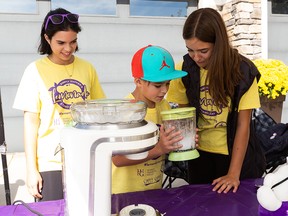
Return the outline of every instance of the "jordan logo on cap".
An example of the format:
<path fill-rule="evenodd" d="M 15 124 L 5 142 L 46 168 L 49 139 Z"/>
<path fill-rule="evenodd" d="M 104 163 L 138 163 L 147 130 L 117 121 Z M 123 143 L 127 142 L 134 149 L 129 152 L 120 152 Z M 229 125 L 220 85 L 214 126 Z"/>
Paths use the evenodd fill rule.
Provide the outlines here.
<path fill-rule="evenodd" d="M 165 60 L 165 56 L 162 62 L 162 64 L 160 70 L 161 70 L 165 67 L 171 68 L 170 67 L 166 62 Z"/>

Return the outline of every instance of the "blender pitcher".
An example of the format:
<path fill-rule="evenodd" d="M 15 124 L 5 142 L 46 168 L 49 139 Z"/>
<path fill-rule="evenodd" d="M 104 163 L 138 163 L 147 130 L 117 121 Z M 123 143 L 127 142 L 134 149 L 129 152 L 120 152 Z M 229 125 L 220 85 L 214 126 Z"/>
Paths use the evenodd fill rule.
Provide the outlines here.
<path fill-rule="evenodd" d="M 173 109 L 166 111 L 162 111 L 161 114 L 163 124 L 165 129 L 167 129 L 173 126 L 176 128 L 174 129 L 178 131 L 180 130 L 182 134 L 183 138 L 179 143 L 179 144 L 183 145 L 179 150 L 171 152 L 169 154 L 168 160 L 173 161 L 183 161 L 197 158 L 199 157 L 199 153 L 196 149 L 195 147 L 196 143 L 195 144 L 196 126 L 196 109 L 193 107 L 187 107 L 185 108 L 179 108 Z"/>

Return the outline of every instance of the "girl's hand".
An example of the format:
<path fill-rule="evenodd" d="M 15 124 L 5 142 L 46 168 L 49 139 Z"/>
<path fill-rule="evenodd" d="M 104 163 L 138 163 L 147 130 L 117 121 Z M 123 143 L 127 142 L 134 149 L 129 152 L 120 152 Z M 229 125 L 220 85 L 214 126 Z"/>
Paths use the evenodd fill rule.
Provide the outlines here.
<path fill-rule="evenodd" d="M 238 188 L 240 184 L 239 178 L 236 178 L 231 175 L 228 174 L 226 175 L 216 179 L 212 182 L 212 185 L 214 185 L 213 191 L 217 191 L 219 193 L 227 193 L 232 189 L 233 189 L 233 193 L 237 192 Z"/>
<path fill-rule="evenodd" d="M 42 178 L 39 172 L 37 171 L 28 171 L 27 174 L 27 187 L 30 194 L 37 199 L 41 199 L 42 197 L 41 193 L 40 193 L 42 189 Z"/>

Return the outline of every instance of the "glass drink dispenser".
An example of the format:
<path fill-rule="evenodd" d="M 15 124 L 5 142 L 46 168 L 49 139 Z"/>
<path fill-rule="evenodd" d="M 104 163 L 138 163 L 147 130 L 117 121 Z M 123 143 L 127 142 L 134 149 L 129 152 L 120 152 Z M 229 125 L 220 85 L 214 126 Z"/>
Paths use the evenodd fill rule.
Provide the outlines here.
<path fill-rule="evenodd" d="M 177 129 L 174 129 L 178 131 L 180 130 L 182 133 L 183 139 L 179 143 L 183 145 L 183 147 L 176 151 L 170 152 L 168 159 L 171 161 L 181 161 L 193 159 L 199 157 L 199 153 L 196 149 L 195 147 L 196 123 L 196 109 L 193 107 L 187 107 L 183 108 L 179 108 L 173 109 L 166 111 L 162 111 L 161 113 L 163 124 L 165 129 L 169 128 L 173 126 Z"/>

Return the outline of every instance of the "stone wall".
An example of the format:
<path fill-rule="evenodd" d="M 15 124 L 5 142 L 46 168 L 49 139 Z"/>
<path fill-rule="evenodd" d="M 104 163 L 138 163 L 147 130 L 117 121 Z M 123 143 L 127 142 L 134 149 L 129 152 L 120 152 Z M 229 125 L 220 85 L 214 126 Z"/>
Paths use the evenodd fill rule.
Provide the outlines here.
<path fill-rule="evenodd" d="M 224 7 L 218 8 L 225 22 L 230 40 L 233 47 L 237 48 L 239 52 L 250 59 L 254 59 L 261 58 L 261 0 L 233 0 L 223 5 Z"/>

